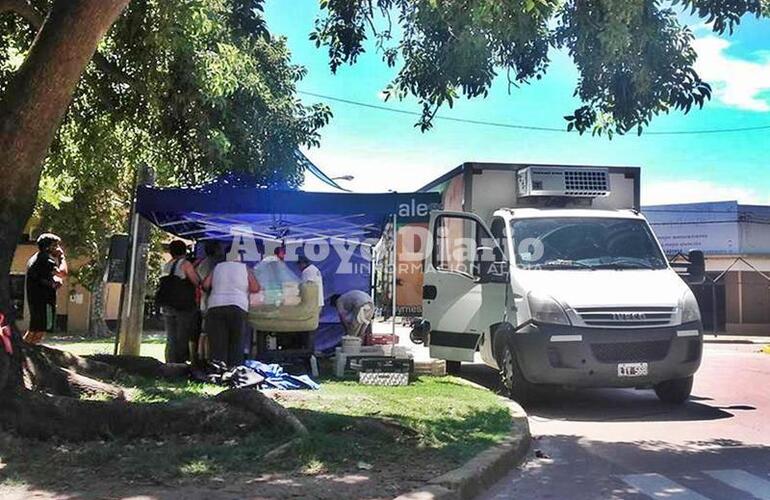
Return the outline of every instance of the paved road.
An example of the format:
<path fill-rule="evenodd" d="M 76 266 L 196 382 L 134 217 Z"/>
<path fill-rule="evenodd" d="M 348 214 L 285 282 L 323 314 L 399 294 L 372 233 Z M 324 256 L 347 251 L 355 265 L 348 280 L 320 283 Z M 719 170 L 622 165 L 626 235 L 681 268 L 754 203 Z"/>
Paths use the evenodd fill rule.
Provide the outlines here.
<path fill-rule="evenodd" d="M 662 406 L 651 391 L 617 390 L 570 391 L 556 401 L 527 408 L 534 441 L 531 456 L 521 469 L 514 470 L 480 498 L 485 500 L 516 499 L 589 499 L 601 498 L 689 500 L 720 499 L 770 499 L 770 355 L 757 353 L 761 345 L 706 345 L 702 367 L 696 376 L 692 401 L 680 407 Z M 467 370 L 468 378 L 491 385 L 495 376 L 486 368 L 474 365 Z"/>

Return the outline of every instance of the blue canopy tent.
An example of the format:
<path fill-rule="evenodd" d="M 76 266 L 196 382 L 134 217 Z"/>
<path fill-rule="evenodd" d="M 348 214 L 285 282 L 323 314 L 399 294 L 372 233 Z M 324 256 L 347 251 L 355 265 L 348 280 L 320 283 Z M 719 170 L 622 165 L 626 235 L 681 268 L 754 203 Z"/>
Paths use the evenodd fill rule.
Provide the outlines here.
<path fill-rule="evenodd" d="M 399 223 L 425 220 L 430 209 L 440 205 L 440 196 L 436 193 L 382 193 L 376 194 L 307 192 L 240 186 L 218 182 L 199 188 L 168 188 L 138 187 L 135 211 L 161 229 L 182 238 L 198 241 L 212 239 L 230 241 L 234 235 L 253 238 L 262 242 L 270 241 L 292 246 L 328 243 L 345 246 L 347 263 L 341 273 L 341 256 L 333 252 L 316 264 L 322 272 L 326 297 L 353 289 L 370 290 L 372 267 L 370 260 L 371 248 L 381 237 L 388 222 Z M 337 314 L 328 304 L 321 313 L 321 326 L 316 336 L 316 349 L 325 350 L 336 345 L 343 333 Z"/>

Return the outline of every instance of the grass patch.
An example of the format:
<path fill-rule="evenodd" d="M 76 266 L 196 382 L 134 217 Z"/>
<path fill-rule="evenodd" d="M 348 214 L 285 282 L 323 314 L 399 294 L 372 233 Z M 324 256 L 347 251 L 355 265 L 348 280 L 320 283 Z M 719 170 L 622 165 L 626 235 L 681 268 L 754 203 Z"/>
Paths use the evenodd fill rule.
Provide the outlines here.
<path fill-rule="evenodd" d="M 221 386 L 191 381 L 179 382 L 173 381 L 148 379 L 141 377 L 126 375 L 122 375 L 117 383 L 127 389 L 127 398 L 133 402 L 142 403 L 159 403 L 196 397 L 208 397 L 222 392 L 225 388 Z"/>
<path fill-rule="evenodd" d="M 68 351 L 74 354 L 82 356 L 94 354 L 114 354 L 114 337 L 96 339 L 80 337 L 50 337 L 44 341 L 44 344 L 57 349 Z M 155 358 L 164 362 L 165 354 L 165 335 L 153 333 L 143 337 L 141 349 L 141 355 Z"/>
<path fill-rule="evenodd" d="M 423 377 L 408 386 L 396 387 L 364 386 L 353 382 L 326 381 L 321 391 L 304 393 L 295 398 L 292 394 L 280 401 L 286 406 L 298 411 L 315 437 L 326 442 L 314 447 L 314 452 L 319 452 L 326 462 L 335 462 L 346 455 L 346 442 L 328 438 L 347 427 L 357 417 L 384 418 L 398 423 L 413 432 L 411 437 L 418 448 L 433 450 L 453 461 L 462 461 L 503 438 L 510 429 L 510 416 L 507 409 L 493 393 L 470 386 L 452 377 Z M 386 446 L 376 452 L 387 454 L 390 446 Z"/>

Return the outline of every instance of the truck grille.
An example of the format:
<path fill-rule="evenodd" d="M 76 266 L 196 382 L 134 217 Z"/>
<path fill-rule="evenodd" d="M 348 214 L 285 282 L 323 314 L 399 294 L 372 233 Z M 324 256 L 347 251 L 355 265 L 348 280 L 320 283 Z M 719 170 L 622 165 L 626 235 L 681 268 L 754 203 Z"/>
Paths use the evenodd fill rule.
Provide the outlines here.
<path fill-rule="evenodd" d="M 577 314 L 586 326 L 613 328 L 631 328 L 665 326 L 670 325 L 675 321 L 676 307 L 623 307 L 619 308 L 597 307 L 576 308 Z"/>
<path fill-rule="evenodd" d="M 632 362 L 646 362 L 659 361 L 663 359 L 667 356 L 670 346 L 670 340 L 663 340 L 659 341 L 652 341 L 621 343 L 597 343 L 591 344 L 591 349 L 595 358 L 599 361 L 605 363 Z"/>

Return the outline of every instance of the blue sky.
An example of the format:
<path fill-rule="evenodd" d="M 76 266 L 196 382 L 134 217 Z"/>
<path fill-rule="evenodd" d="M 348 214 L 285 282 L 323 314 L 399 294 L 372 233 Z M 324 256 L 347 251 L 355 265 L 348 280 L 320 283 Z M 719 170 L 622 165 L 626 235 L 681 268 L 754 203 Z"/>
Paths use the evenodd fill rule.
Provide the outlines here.
<path fill-rule="evenodd" d="M 335 117 L 322 131 L 322 145 L 306 153 L 319 167 L 332 176 L 355 175 L 355 180 L 344 184 L 356 191 L 413 190 L 465 161 L 564 163 L 642 166 L 643 204 L 736 199 L 744 203 L 770 203 L 770 131 L 708 135 L 619 137 L 612 140 L 574 134 L 525 131 L 437 121 L 433 129 L 425 134 L 414 127 L 415 117 L 329 101 Z M 702 110 L 657 117 L 648 131 L 673 131 L 770 125 L 770 20 L 745 19 L 734 35 L 718 37 L 710 31 L 695 24 L 698 71 L 715 89 L 715 98 Z M 341 67 L 334 76 L 329 69 L 326 52 L 307 40 L 318 12 L 318 0 L 266 0 L 265 15 L 273 35 L 286 35 L 294 62 L 306 66 L 309 75 L 299 84 L 299 90 L 381 105 L 379 94 L 395 74 L 374 51 L 366 52 L 355 66 Z M 579 104 L 572 95 L 576 80 L 576 69 L 565 55 L 553 50 L 551 67 L 544 80 L 508 92 L 505 80 L 498 80 L 486 99 L 462 100 L 452 109 L 441 109 L 441 115 L 479 120 L 563 128 L 563 118 Z M 409 111 L 420 111 L 414 100 L 385 104 Z M 305 189 L 321 189 L 322 185 L 309 179 Z M 303 96 L 306 104 L 323 100 Z"/>

